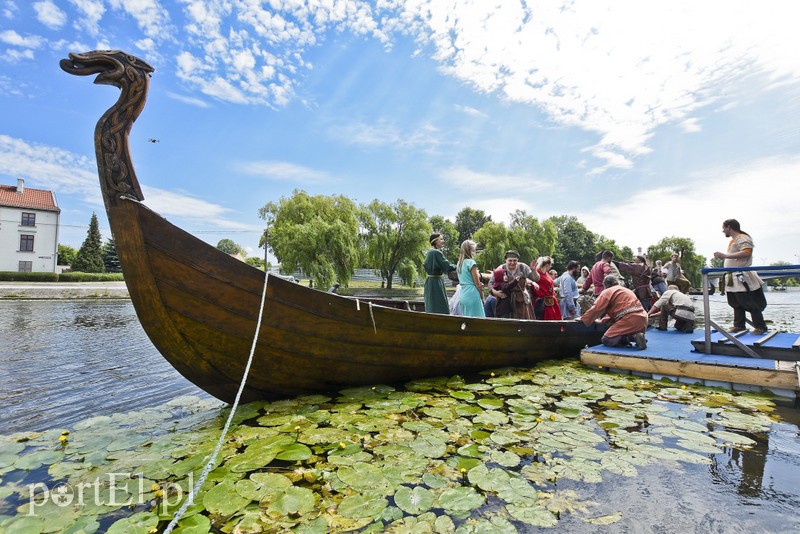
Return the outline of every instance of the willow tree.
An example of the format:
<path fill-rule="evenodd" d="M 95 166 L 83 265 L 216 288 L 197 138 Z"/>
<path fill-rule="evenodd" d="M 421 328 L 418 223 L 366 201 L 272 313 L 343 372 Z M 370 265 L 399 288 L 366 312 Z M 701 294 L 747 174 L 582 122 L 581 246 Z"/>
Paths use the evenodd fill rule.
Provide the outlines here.
<path fill-rule="evenodd" d="M 295 190 L 290 198 L 282 197 L 278 203 L 270 202 L 259 210 L 259 217 L 268 222 L 264 237 L 269 248 L 280 263 L 281 272 L 288 274 L 299 270 L 314 280 L 319 288 L 325 289 L 337 281 L 344 286 L 348 285 L 354 271 L 358 255 L 358 209 L 352 200 L 342 195 L 330 196 L 318 195 L 312 196 L 301 190 Z"/>
<path fill-rule="evenodd" d="M 457 261 L 460 249 L 459 234 L 455 224 L 448 219 L 438 215 L 429 217 L 429 222 L 432 228 L 432 232 L 438 232 L 444 237 L 445 243 L 441 250 L 446 259 L 454 263 Z"/>
<path fill-rule="evenodd" d="M 411 285 L 422 267 L 423 252 L 429 247 L 428 239 L 432 230 L 425 211 L 401 200 L 389 205 L 374 199 L 370 204 L 362 206 L 360 213 L 361 223 L 365 232 L 367 261 L 385 281 L 387 289 L 391 289 L 394 275 L 398 274 L 405 285 Z"/>
<path fill-rule="evenodd" d="M 693 287 L 700 287 L 702 278 L 700 270 L 706 265 L 706 260 L 704 256 L 696 254 L 694 242 L 691 239 L 672 236 L 664 238 L 654 245 L 648 247 L 647 254 L 648 262 L 654 265 L 656 260 L 661 260 L 665 263 L 671 260 L 671 253 L 678 253 L 680 263 L 685 276 L 689 279 Z"/>
<path fill-rule="evenodd" d="M 473 238 L 478 244 L 480 252 L 476 261 L 481 271 L 490 270 L 505 262 L 504 257 L 505 251 L 509 249 L 508 242 L 508 231 L 504 224 L 491 221 L 484 224 L 474 235 Z"/>
<path fill-rule="evenodd" d="M 508 237 L 509 248 L 517 250 L 520 254 L 520 259 L 529 264 L 541 256 L 552 256 L 555 251 L 557 236 L 556 228 L 552 222 L 548 220 L 541 223 L 534 217 L 528 214 L 523 210 L 517 210 L 511 214 Z"/>

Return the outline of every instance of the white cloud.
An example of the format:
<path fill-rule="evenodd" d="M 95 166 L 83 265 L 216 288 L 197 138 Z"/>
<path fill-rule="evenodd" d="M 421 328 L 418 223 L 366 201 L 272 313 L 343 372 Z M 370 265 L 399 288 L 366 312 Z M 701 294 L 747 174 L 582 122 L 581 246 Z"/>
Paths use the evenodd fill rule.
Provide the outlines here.
<path fill-rule="evenodd" d="M 29 184 L 53 190 L 60 194 L 74 194 L 97 205 L 102 205 L 94 159 L 81 156 L 59 148 L 40 144 L 32 143 L 5 135 L 0 134 L 0 173 L 11 178 L 21 177 L 28 179 Z"/>
<path fill-rule="evenodd" d="M 146 186 L 142 185 L 146 205 L 163 216 L 179 218 L 186 222 L 200 225 L 204 227 L 211 226 L 232 230 L 252 230 L 251 226 L 228 219 L 226 215 L 234 212 L 233 210 L 205 201 L 189 195 Z"/>
<path fill-rule="evenodd" d="M 45 0 L 33 3 L 33 7 L 36 12 L 38 20 L 43 24 L 52 29 L 58 29 L 64 26 L 66 22 L 66 14 L 50 0 Z"/>
<path fill-rule="evenodd" d="M 483 119 L 487 119 L 488 115 L 472 107 L 455 104 L 454 107 L 456 110 L 472 117 L 482 118 Z"/>
<path fill-rule="evenodd" d="M 13 0 L 5 0 L 1 9 L 4 17 L 8 19 L 12 19 L 18 14 L 19 10 L 18 6 L 16 4 Z"/>
<path fill-rule="evenodd" d="M 210 104 L 198 98 L 182 95 L 181 95 L 168 91 L 167 90 L 166 95 L 170 98 L 194 106 L 202 108 L 208 108 Z"/>
<path fill-rule="evenodd" d="M 235 169 L 245 174 L 253 175 L 272 180 L 287 181 L 302 184 L 310 184 L 329 183 L 335 180 L 326 172 L 320 171 L 292 163 L 276 161 L 251 161 L 237 164 Z"/>
<path fill-rule="evenodd" d="M 553 184 L 530 175 L 515 175 L 479 172 L 463 167 L 454 167 L 443 170 L 438 177 L 450 188 L 462 189 L 469 191 L 480 191 L 484 198 L 493 199 L 507 196 L 509 188 L 517 189 L 521 192 L 525 192 L 526 196 L 540 194 L 547 190 L 553 190 Z M 518 208 L 507 209 L 508 213 Z M 512 202 L 509 206 L 516 206 Z M 519 198 L 515 202 L 520 202 Z"/>
<path fill-rule="evenodd" d="M 594 131 L 600 138 L 592 153 L 607 163 L 594 172 L 614 167 L 629 168 L 632 158 L 648 151 L 647 142 L 659 125 L 684 122 L 685 127 L 694 127 L 692 113 L 707 102 L 708 88 L 729 83 L 748 71 L 765 70 L 775 78 L 800 76 L 800 66 L 793 51 L 800 48 L 800 33 L 792 30 L 795 8 L 794 2 L 771 2 L 769 10 L 754 12 L 750 3 L 744 0 L 722 3 L 670 2 L 657 4 L 634 1 L 602 2 L 578 0 L 568 2 L 527 4 L 515 2 L 411 2 L 401 4 L 402 28 L 434 46 L 434 57 L 442 63 L 442 71 L 474 85 L 480 91 L 500 93 L 510 100 L 539 106 L 554 122 Z"/>
<path fill-rule="evenodd" d="M 0 33 L 0 42 L 13 46 L 24 48 L 35 49 L 40 47 L 44 41 L 40 36 L 30 36 L 24 37 L 13 30 L 6 30 Z"/>
<path fill-rule="evenodd" d="M 76 28 L 85 30 L 93 37 L 97 37 L 99 33 L 99 23 L 106 11 L 103 0 L 69 0 L 72 5 L 78 10 L 79 14 L 75 19 L 73 23 Z"/>
<path fill-rule="evenodd" d="M 612 205 L 602 205 L 593 210 L 578 215 L 581 221 L 594 231 L 613 238 L 618 244 L 646 248 L 666 236 L 689 237 L 695 242 L 697 252 L 708 258 L 717 250 L 725 250 L 727 241 L 721 232 L 722 220 L 736 218 L 745 230 L 753 236 L 756 246 L 754 255 L 757 259 L 766 258 L 769 263 L 781 260 L 794 262 L 795 255 L 800 253 L 800 213 L 796 205 L 797 178 L 800 174 L 800 158 L 791 158 L 768 158 L 755 161 L 747 165 L 708 169 L 694 173 L 688 183 L 674 186 L 662 186 L 621 198 Z"/>
<path fill-rule="evenodd" d="M 361 122 L 354 122 L 343 125 L 337 125 L 329 131 L 331 137 L 353 145 L 374 146 L 389 146 L 397 148 L 422 147 L 432 149 L 442 144 L 439 134 L 439 130 L 433 125 L 429 123 L 424 123 L 412 130 L 404 130 L 399 126 L 384 119 L 372 125 Z"/>
<path fill-rule="evenodd" d="M 158 0 L 109 0 L 110 5 L 114 9 L 123 11 L 130 15 L 136 20 L 137 24 L 147 37 L 162 39 L 167 39 L 170 35 L 170 19 L 169 12 L 159 4 Z"/>

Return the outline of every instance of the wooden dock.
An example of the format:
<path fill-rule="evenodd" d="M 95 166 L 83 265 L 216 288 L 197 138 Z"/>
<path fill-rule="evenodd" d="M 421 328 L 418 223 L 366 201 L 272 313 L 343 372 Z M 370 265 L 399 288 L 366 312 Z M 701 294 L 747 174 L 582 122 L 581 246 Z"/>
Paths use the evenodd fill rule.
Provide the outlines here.
<path fill-rule="evenodd" d="M 608 347 L 600 345 L 583 349 L 581 353 L 581 362 L 586 366 L 601 367 L 655 379 L 665 378 L 682 383 L 698 383 L 708 386 L 717 386 L 739 391 L 770 392 L 795 405 L 800 397 L 800 369 L 797 362 L 773 359 L 695 352 L 694 342 L 699 340 L 701 344 L 704 340 L 702 329 L 690 334 L 682 333 L 672 329 L 663 332 L 652 328 L 647 331 L 647 349 L 623 348 Z"/>

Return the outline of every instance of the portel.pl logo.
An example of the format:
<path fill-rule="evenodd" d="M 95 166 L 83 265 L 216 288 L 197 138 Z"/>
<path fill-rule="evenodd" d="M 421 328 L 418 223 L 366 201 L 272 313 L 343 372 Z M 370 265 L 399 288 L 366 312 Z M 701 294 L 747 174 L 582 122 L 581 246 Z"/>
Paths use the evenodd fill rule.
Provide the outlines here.
<path fill-rule="evenodd" d="M 114 507 L 131 506 L 150 502 L 159 506 L 164 512 L 180 503 L 184 494 L 183 488 L 175 482 L 168 482 L 157 484 L 145 479 L 141 474 L 121 473 L 109 473 L 97 477 L 94 481 L 71 484 L 60 482 L 50 487 L 42 481 L 28 485 L 29 494 L 28 515 L 36 516 L 37 508 L 45 505 L 49 501 L 60 507 L 82 506 L 88 503 Z M 186 480 L 189 488 L 193 487 L 193 474 L 189 473 Z"/>

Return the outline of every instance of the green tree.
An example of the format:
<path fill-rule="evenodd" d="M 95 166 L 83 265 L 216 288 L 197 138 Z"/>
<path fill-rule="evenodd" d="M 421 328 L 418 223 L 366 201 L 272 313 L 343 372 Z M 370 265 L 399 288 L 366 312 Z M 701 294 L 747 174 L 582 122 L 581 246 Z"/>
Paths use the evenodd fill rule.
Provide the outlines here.
<path fill-rule="evenodd" d="M 459 249 L 462 242 L 468 239 L 474 239 L 474 235 L 483 225 L 491 220 L 491 216 L 487 216 L 482 210 L 476 210 L 465 206 L 456 216 L 455 226 L 458 232 L 458 238 L 456 248 Z"/>
<path fill-rule="evenodd" d="M 112 237 L 107 240 L 102 249 L 102 258 L 105 272 L 112 273 L 117 273 L 122 272 L 121 265 L 117 253 L 114 239 Z"/>
<path fill-rule="evenodd" d="M 247 257 L 245 260 L 246 263 L 254 267 L 264 270 L 265 268 L 265 262 L 264 258 L 262 258 L 255 256 Z"/>
<path fill-rule="evenodd" d="M 65 265 L 72 266 L 75 260 L 77 255 L 77 251 L 75 248 L 62 244 L 58 244 L 58 256 L 57 260 L 59 265 Z"/>
<path fill-rule="evenodd" d="M 520 254 L 520 260 L 530 264 L 541 256 L 548 256 L 554 253 L 557 240 L 557 231 L 552 222 L 546 221 L 542 224 L 534 217 L 527 214 L 525 210 L 516 210 L 511 214 L 511 221 L 509 226 L 508 239 L 509 248 L 517 250 Z"/>
<path fill-rule="evenodd" d="M 247 253 L 245 249 L 241 246 L 230 239 L 225 238 L 219 241 L 215 248 L 227 254 L 232 255 L 239 255 L 243 257 L 247 257 Z"/>
<path fill-rule="evenodd" d="M 460 249 L 459 234 L 454 223 L 444 217 L 436 215 L 429 218 L 429 222 L 432 228 L 432 232 L 437 232 L 442 234 L 445 240 L 445 244 L 442 248 L 442 252 L 447 259 L 454 263 L 457 261 Z"/>
<path fill-rule="evenodd" d="M 488 221 L 474 234 L 473 238 L 478 244 L 478 246 L 481 251 L 476 259 L 480 271 L 491 270 L 505 262 L 504 257 L 505 251 L 509 249 L 508 240 L 508 230 L 503 223 Z"/>
<path fill-rule="evenodd" d="M 102 253 L 102 244 L 97 217 L 94 212 L 91 218 L 87 236 L 79 250 L 72 268 L 76 271 L 91 273 L 99 273 L 104 272 L 104 267 Z"/>
<path fill-rule="evenodd" d="M 386 288 L 391 290 L 393 277 L 397 272 L 405 285 L 412 285 L 414 279 L 422 267 L 423 253 L 429 246 L 428 239 L 432 230 L 424 210 L 417 208 L 401 199 L 390 205 L 374 199 L 369 205 L 362 206 L 360 213 L 362 226 L 366 232 L 367 258 L 370 264 L 386 283 Z"/>
<path fill-rule="evenodd" d="M 358 246 L 358 209 L 352 200 L 342 195 L 334 196 L 317 195 L 312 197 L 302 190 L 295 190 L 290 198 L 282 197 L 278 203 L 269 202 L 259 210 L 259 216 L 268 223 L 263 238 L 281 265 L 281 272 L 290 273 L 300 270 L 316 282 L 317 287 L 325 289 L 337 281 L 345 287 L 349 284 L 359 255 Z"/>
<path fill-rule="evenodd" d="M 554 254 L 554 265 L 560 273 L 566 268 L 566 264 L 571 260 L 576 260 L 582 265 L 591 267 L 595 262 L 594 258 L 599 249 L 596 243 L 596 234 L 592 232 L 574 216 L 553 216 L 547 220 L 555 226 L 557 237 Z"/>
<path fill-rule="evenodd" d="M 706 260 L 703 256 L 696 254 L 694 242 L 691 239 L 672 236 L 664 238 L 654 245 L 648 247 L 647 253 L 648 263 L 654 265 L 656 260 L 661 260 L 665 263 L 670 260 L 673 252 L 678 253 L 681 266 L 685 276 L 689 279 L 693 287 L 700 287 L 702 282 L 702 275 L 700 271 L 706 264 Z"/>

